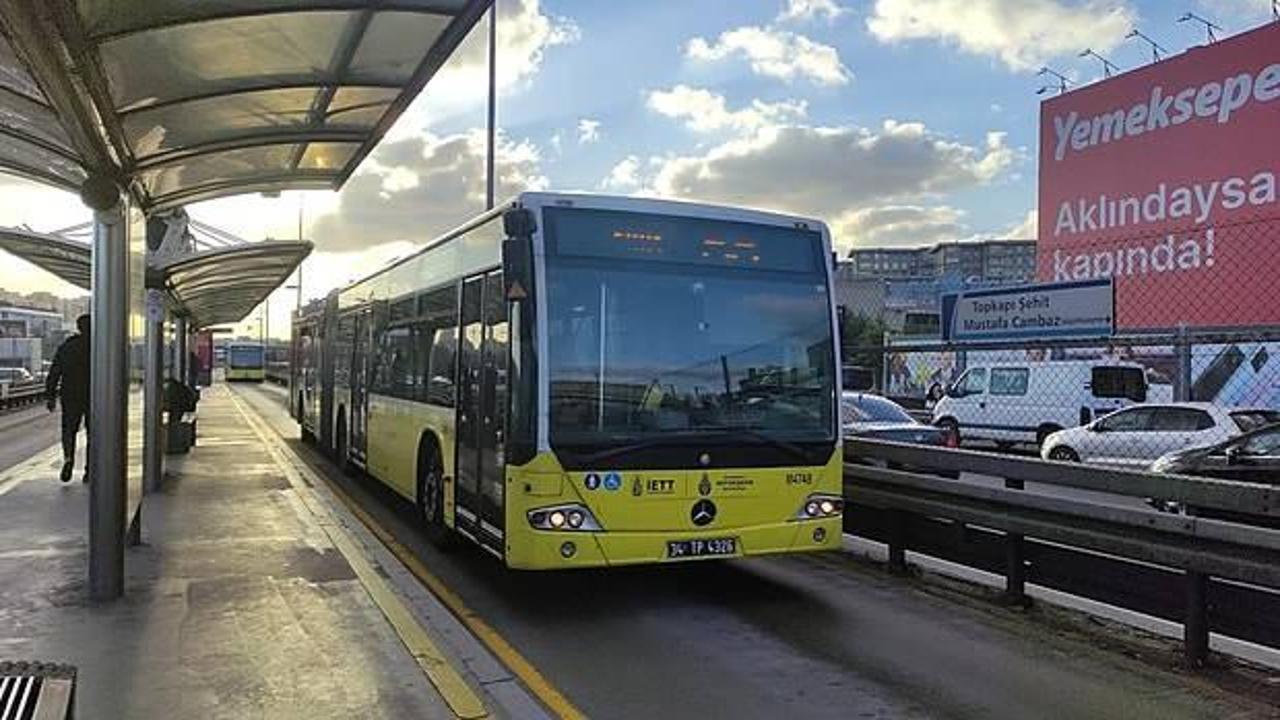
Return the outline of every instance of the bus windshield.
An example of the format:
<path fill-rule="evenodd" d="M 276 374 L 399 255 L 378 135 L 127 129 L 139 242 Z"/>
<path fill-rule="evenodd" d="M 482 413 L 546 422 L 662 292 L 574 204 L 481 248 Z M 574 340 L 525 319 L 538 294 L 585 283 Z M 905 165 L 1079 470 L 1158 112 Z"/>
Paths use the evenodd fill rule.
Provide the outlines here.
<path fill-rule="evenodd" d="M 546 210 L 550 431 L 552 443 L 580 446 L 631 442 L 671 435 L 740 432 L 787 441 L 834 441 L 834 360 L 830 303 L 820 234 L 812 231 L 709 220 L 579 209 Z"/>
<path fill-rule="evenodd" d="M 262 368 L 264 359 L 263 348 L 257 345 L 231 345 L 228 351 L 228 365 L 233 368 Z"/>

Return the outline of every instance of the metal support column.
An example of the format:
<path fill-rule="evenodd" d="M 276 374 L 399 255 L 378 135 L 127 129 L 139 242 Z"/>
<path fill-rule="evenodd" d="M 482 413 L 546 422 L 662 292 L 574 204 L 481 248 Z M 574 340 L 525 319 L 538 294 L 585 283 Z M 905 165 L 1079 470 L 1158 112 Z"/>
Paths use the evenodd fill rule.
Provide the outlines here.
<path fill-rule="evenodd" d="M 127 491 L 127 425 L 129 340 L 128 331 L 129 265 L 128 226 L 118 190 L 112 184 L 111 193 L 101 193 L 89 205 L 95 207 L 91 273 L 92 299 L 90 431 L 89 592 L 93 601 L 110 601 L 123 595 Z"/>
<path fill-rule="evenodd" d="M 888 510 L 889 515 L 888 566 L 889 571 L 894 574 L 905 575 L 908 571 L 906 556 L 907 537 L 908 533 L 907 524 L 909 520 L 907 513 L 897 510 Z"/>
<path fill-rule="evenodd" d="M 174 323 L 175 342 L 173 367 L 174 379 L 186 384 L 190 373 L 188 351 L 188 324 L 186 318 L 180 316 L 175 318 Z"/>
<path fill-rule="evenodd" d="M 1016 606 L 1029 606 L 1029 599 L 1025 592 L 1026 577 L 1025 540 L 1023 535 L 1015 533 L 1006 533 L 1005 547 L 1006 551 L 1006 586 L 1004 598 L 1006 603 Z M 1025 487 L 1023 480 L 1005 479 L 1005 488 L 1024 491 Z"/>
<path fill-rule="evenodd" d="M 492 209 L 495 204 L 496 160 L 496 54 L 497 40 L 496 35 L 498 4 L 495 0 L 489 9 L 488 42 L 488 91 L 487 124 L 486 179 L 486 210 Z"/>
<path fill-rule="evenodd" d="M 1184 644 L 1187 662 L 1193 667 L 1201 667 L 1208 661 L 1209 649 L 1208 588 L 1209 577 L 1202 573 L 1188 570 L 1185 575 L 1186 589 L 1186 604 L 1184 622 Z"/>
<path fill-rule="evenodd" d="M 147 300 L 147 316 L 145 342 L 144 396 L 144 458 L 143 493 L 151 493 L 159 489 L 163 476 L 164 439 L 162 435 L 162 413 L 164 357 L 164 299 L 159 290 L 149 290 Z"/>
<path fill-rule="evenodd" d="M 1195 400 L 1192 396 L 1192 381 L 1193 377 L 1192 364 L 1192 345 L 1186 327 L 1179 328 L 1175 348 L 1178 363 L 1177 374 L 1174 385 L 1175 401 L 1180 402 L 1187 402 Z"/>

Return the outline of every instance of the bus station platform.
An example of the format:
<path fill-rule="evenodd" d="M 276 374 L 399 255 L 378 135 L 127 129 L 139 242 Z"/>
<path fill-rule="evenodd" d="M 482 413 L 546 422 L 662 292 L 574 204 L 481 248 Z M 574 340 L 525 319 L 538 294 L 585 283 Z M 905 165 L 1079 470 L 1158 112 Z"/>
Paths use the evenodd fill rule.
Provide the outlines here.
<path fill-rule="evenodd" d="M 304 478 L 224 385 L 202 391 L 198 445 L 185 456 L 166 458 L 166 479 L 159 492 L 147 497 L 141 542 L 125 552 L 126 589 L 123 599 L 109 604 L 90 603 L 85 574 L 88 485 L 58 482 L 59 450 L 51 447 L 0 475 L 0 661 L 36 661 L 68 664 L 77 668 L 76 716 L 86 718 L 439 718 L 541 715 L 536 705 L 520 710 L 520 692 L 473 656 L 452 627 L 421 598 L 407 597 L 394 583 L 398 570 L 389 566 L 340 505 Z"/>

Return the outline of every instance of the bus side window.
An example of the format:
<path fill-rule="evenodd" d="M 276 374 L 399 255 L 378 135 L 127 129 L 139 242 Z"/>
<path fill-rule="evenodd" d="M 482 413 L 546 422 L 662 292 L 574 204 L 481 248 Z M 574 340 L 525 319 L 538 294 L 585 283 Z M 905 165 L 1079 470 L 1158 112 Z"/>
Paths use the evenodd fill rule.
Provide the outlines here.
<path fill-rule="evenodd" d="M 335 351 L 334 364 L 334 377 L 335 385 L 341 387 L 350 387 L 350 372 L 352 345 L 354 330 L 354 319 L 349 315 L 338 320 L 338 327 L 334 344 Z"/>
<path fill-rule="evenodd" d="M 458 322 L 456 286 L 451 285 L 425 294 L 420 299 L 422 318 L 418 324 L 417 357 L 419 380 L 423 400 L 429 404 L 445 407 L 453 407 L 455 403 L 455 353 Z"/>
<path fill-rule="evenodd" d="M 382 374 L 383 392 L 394 397 L 405 399 L 413 399 L 413 378 L 412 374 L 413 356 L 413 347 L 411 330 L 408 325 L 397 325 L 386 330 L 383 336 L 383 369 Z"/>
<path fill-rule="evenodd" d="M 435 333 L 430 321 L 426 319 L 419 319 L 413 327 L 414 363 L 412 370 L 415 387 L 414 399 L 420 402 L 429 402 L 430 359 L 434 346 Z"/>

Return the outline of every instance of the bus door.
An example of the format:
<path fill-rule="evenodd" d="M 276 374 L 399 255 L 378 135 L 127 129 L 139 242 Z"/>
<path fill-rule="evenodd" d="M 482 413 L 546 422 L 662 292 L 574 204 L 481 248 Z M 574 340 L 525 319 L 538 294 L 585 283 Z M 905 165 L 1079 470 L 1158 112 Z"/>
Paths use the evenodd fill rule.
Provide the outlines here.
<path fill-rule="evenodd" d="M 482 315 L 483 287 L 483 276 L 467 279 L 462 285 L 458 355 L 458 388 L 456 428 L 457 432 L 456 461 L 455 526 L 479 539 L 480 517 L 480 444 L 481 384 L 482 367 L 481 354 L 484 332 Z"/>
<path fill-rule="evenodd" d="M 367 463 L 367 423 L 368 387 L 370 372 L 371 335 L 372 331 L 370 313 L 366 308 L 356 314 L 351 371 L 351 394 L 350 423 L 351 451 L 363 464 Z"/>
<path fill-rule="evenodd" d="M 319 395 L 319 409 L 317 434 L 321 447 L 332 448 L 332 430 L 334 395 L 334 348 L 332 344 L 334 332 L 333 322 L 334 318 L 326 303 L 326 308 L 318 327 L 318 338 L 317 353 L 319 360 L 319 366 L 316 384 Z"/>
<path fill-rule="evenodd" d="M 508 334 L 507 305 L 502 273 L 498 271 L 487 274 L 484 291 L 484 341 L 482 357 L 482 376 L 480 413 L 480 511 L 486 540 L 494 542 L 499 552 L 503 551 L 505 471 L 503 460 L 505 443 L 504 432 L 507 409 L 508 377 Z"/>

